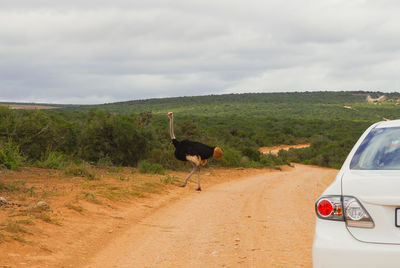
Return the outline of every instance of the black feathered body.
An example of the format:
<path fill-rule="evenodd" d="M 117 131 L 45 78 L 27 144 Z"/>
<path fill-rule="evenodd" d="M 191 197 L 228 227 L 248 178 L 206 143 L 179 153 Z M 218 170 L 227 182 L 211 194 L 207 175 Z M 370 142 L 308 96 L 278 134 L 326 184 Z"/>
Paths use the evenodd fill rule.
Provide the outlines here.
<path fill-rule="evenodd" d="M 179 160 L 183 161 L 187 161 L 187 156 L 198 156 L 202 159 L 200 160 L 205 160 L 211 158 L 213 155 L 215 147 L 209 146 L 198 142 L 187 140 L 178 141 L 177 139 L 173 139 L 172 142 L 176 149 L 175 152 L 175 157 Z"/>

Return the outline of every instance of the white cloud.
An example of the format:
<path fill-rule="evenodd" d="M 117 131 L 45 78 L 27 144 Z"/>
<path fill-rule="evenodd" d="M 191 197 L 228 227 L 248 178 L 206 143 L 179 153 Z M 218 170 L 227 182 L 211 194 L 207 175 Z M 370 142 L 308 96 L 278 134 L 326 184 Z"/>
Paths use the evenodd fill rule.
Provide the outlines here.
<path fill-rule="evenodd" d="M 399 85 L 398 73 L 400 38 L 399 31 L 400 19 L 397 15 L 400 7 L 397 1 L 338 0 L 246 1 L 171 0 L 127 1 L 70 1 L 3 1 L 0 17 L 4 23 L 0 24 L 0 101 L 25 101 L 71 103 L 97 103 L 156 97 L 244 92 L 308 90 L 353 90 L 366 89 L 397 90 Z"/>

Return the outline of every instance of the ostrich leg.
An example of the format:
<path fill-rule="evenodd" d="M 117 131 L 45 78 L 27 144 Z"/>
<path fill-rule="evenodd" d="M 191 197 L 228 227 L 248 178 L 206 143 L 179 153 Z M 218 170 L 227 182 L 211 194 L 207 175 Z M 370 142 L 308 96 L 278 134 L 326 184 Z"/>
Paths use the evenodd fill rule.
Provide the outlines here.
<path fill-rule="evenodd" d="M 192 162 L 193 167 L 192 171 L 190 173 L 186 178 L 183 184 L 179 186 L 181 187 L 185 187 L 187 183 L 187 182 L 192 175 L 193 175 L 197 168 L 197 166 L 193 163 Z"/>
<path fill-rule="evenodd" d="M 198 188 L 195 190 L 200 191 L 201 191 L 200 180 L 200 165 L 198 168 Z"/>

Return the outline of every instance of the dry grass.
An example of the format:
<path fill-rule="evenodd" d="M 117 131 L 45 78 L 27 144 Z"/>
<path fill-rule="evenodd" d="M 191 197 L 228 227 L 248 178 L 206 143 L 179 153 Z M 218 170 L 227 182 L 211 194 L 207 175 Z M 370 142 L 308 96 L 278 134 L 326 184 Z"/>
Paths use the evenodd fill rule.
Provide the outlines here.
<path fill-rule="evenodd" d="M 29 241 L 25 239 L 25 234 L 30 234 L 30 235 L 34 234 L 31 231 L 24 227 L 20 225 L 20 223 L 21 222 L 8 220 L 0 224 L 0 243 L 10 241 L 17 241 L 23 243 L 30 243 Z"/>
<path fill-rule="evenodd" d="M 66 204 L 65 207 L 66 207 L 77 212 L 82 213 L 84 212 L 84 208 L 82 206 L 78 206 L 70 204 Z"/>
<path fill-rule="evenodd" d="M 7 208 L 0 207 L 0 218 L 4 218 L 8 222 L 0 224 L 0 242 L 16 241 L 28 243 L 24 236 L 34 234 L 40 227 L 40 222 L 61 226 L 63 221 L 57 216 L 63 208 L 74 211 L 83 216 L 89 216 L 90 212 L 84 208 L 90 204 L 94 204 L 101 207 L 110 207 L 115 202 L 133 202 L 138 198 L 144 198 L 154 194 L 163 193 L 168 187 L 178 184 L 178 178 L 171 175 L 160 175 L 142 174 L 131 168 L 114 167 L 96 168 L 83 166 L 71 166 L 66 170 L 51 170 L 40 168 L 23 168 L 20 172 L 12 171 L 3 172 L 5 179 L 0 181 L 0 195 L 19 206 L 14 205 Z M 47 201 L 50 205 L 50 209 L 31 206 L 39 201 Z M 55 211 L 52 205 L 58 202 L 62 202 Z"/>

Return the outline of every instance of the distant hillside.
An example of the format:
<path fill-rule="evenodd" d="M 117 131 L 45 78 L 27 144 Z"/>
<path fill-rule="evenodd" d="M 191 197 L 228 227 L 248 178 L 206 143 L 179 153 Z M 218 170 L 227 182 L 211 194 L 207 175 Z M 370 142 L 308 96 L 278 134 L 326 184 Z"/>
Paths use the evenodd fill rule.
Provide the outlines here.
<path fill-rule="evenodd" d="M 212 165 L 252 167 L 271 167 L 293 162 L 339 168 L 350 150 L 363 131 L 375 121 L 400 119 L 399 93 L 358 92 L 313 92 L 234 94 L 141 100 L 98 105 L 71 105 L 56 109 L 43 109 L 32 111 L 21 111 L 0 107 L 0 167 L 15 168 L 22 164 L 61 168 L 67 166 L 69 162 L 87 161 L 92 164 L 103 165 L 107 164 L 135 166 L 145 160 L 169 169 L 183 167 L 182 163 L 173 158 L 173 147 L 170 140 L 167 112 L 172 111 L 175 115 L 175 130 L 177 139 L 189 139 L 220 146 L 224 151 L 224 157 L 221 161 L 209 160 Z M 261 155 L 258 148 L 284 145 L 295 145 L 310 143 L 310 147 L 279 152 L 278 155 Z"/>
<path fill-rule="evenodd" d="M 26 103 L 6 102 L 0 102 L 0 106 L 5 106 L 11 109 L 20 110 L 26 110 L 45 109 L 55 109 L 67 107 L 67 105 L 52 104 Z"/>
<path fill-rule="evenodd" d="M 151 111 L 153 115 L 161 114 L 162 115 L 170 111 L 187 116 L 212 116 L 222 117 L 235 115 L 240 116 L 272 117 L 277 118 L 308 119 L 367 120 L 380 121 L 383 117 L 391 119 L 400 118 L 399 107 L 396 102 L 400 97 L 400 93 L 385 93 L 386 101 L 378 104 L 380 105 L 372 105 L 366 101 L 367 95 L 376 98 L 384 94 L 380 92 L 371 92 L 355 91 L 353 92 L 305 92 L 283 93 L 257 93 L 235 94 L 200 96 L 168 98 L 140 100 L 112 103 L 100 105 L 74 106 L 68 109 L 76 111 L 83 111 L 91 109 L 99 109 L 124 114 L 135 114 Z"/>

